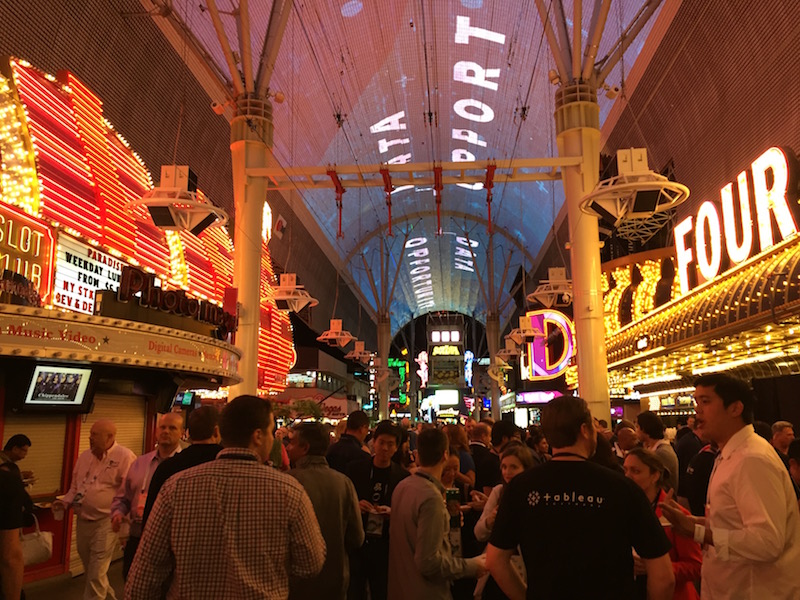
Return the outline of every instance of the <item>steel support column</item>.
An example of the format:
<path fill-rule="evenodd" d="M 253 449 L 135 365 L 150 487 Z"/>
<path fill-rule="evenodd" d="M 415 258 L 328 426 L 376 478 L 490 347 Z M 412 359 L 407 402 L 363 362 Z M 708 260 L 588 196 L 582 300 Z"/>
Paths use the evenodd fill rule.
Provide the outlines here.
<path fill-rule="evenodd" d="M 486 320 L 486 337 L 490 360 L 490 365 L 495 365 L 495 356 L 499 350 L 500 336 L 500 332 L 499 315 L 495 313 L 488 313 Z M 499 403 L 500 397 L 500 391 L 498 382 L 491 378 L 491 417 L 496 421 L 501 418 L 500 407 Z"/>
<path fill-rule="evenodd" d="M 607 359 L 605 351 L 605 341 L 598 218 L 580 211 L 580 200 L 595 188 L 599 180 L 599 113 L 595 88 L 585 84 L 572 84 L 559 89 L 556 95 L 556 130 L 559 155 L 563 157 L 582 157 L 580 165 L 564 167 L 562 173 L 568 216 L 571 266 L 573 287 L 573 304 L 576 335 L 579 395 L 587 401 L 594 416 L 610 421 L 610 405 L 607 378 Z"/>
<path fill-rule="evenodd" d="M 238 289 L 239 321 L 235 344 L 243 351 L 239 366 L 242 382 L 232 387 L 230 393 L 231 398 L 244 394 L 256 394 L 258 386 L 258 348 L 259 344 L 262 224 L 264 204 L 266 200 L 267 180 L 263 177 L 247 177 L 247 169 L 268 166 L 273 136 L 272 111 L 270 101 L 263 99 L 250 99 L 242 97 L 236 101 L 236 114 L 231 122 L 231 147 L 235 212 L 234 247 L 234 267 L 233 284 Z"/>
<path fill-rule="evenodd" d="M 379 315 L 377 332 L 378 354 L 381 360 L 382 367 L 388 370 L 388 363 L 391 340 L 391 322 L 389 313 L 383 313 Z M 379 420 L 384 420 L 389 418 L 389 377 L 387 376 L 378 384 L 379 406 L 378 416 Z"/>

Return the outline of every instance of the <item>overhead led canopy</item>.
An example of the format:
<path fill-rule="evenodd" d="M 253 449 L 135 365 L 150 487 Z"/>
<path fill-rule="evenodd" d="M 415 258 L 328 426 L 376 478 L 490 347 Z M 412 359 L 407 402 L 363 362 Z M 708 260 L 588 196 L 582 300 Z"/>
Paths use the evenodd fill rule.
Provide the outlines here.
<path fill-rule="evenodd" d="M 235 23 L 241 13 L 223 17 L 229 42 L 221 45 L 212 11 L 204 4 L 190 3 L 170 15 L 171 41 L 182 56 L 186 31 L 192 33 L 191 61 L 206 60 L 211 63 L 205 73 L 225 73 L 225 81 L 216 82 L 221 113 L 227 98 L 255 78 L 259 94 L 265 95 L 261 83 L 285 93 L 290 101 L 273 105 L 274 132 L 270 186 L 299 199 L 292 203 L 324 251 L 336 257 L 357 295 L 375 312 L 380 306 L 369 280 L 379 281 L 380 247 L 406 235 L 426 238 L 430 261 L 429 268 L 427 280 L 405 275 L 412 258 L 395 251 L 391 267 L 402 270 L 392 302 L 391 328 L 394 333 L 408 320 L 434 310 L 463 312 L 484 321 L 487 310 L 478 279 L 502 290 L 501 304 L 508 306 L 508 286 L 501 286 L 507 256 L 510 274 L 532 264 L 563 202 L 562 186 L 549 180 L 558 176 L 559 163 L 526 164 L 527 159 L 555 160 L 552 142 L 554 95 L 548 76 L 548 52 L 540 51 L 545 31 L 533 3 L 526 0 L 508 0 L 499 11 L 497 3 L 474 0 L 274 3 L 249 1 L 250 43 L 239 43 Z M 456 270 L 451 234 L 478 242 L 474 260 L 468 253 L 460 257 L 477 265 L 473 270 Z M 638 36 L 627 37 L 621 51 L 626 65 L 633 65 L 652 25 L 652 18 Z M 616 53 L 617 36 L 611 31 L 591 47 L 597 58 Z M 641 12 L 641 2 L 620 2 L 618 19 L 631 24 Z M 612 92 L 621 79 L 619 63 L 603 77 Z M 584 7 L 577 29 L 592 31 L 592 12 Z M 614 100 L 603 96 L 598 99 L 602 116 L 609 111 Z M 490 269 L 486 266 L 488 247 L 499 248 Z M 285 18 L 269 22 L 270 11 Z M 320 85 L 304 85 L 310 76 Z"/>

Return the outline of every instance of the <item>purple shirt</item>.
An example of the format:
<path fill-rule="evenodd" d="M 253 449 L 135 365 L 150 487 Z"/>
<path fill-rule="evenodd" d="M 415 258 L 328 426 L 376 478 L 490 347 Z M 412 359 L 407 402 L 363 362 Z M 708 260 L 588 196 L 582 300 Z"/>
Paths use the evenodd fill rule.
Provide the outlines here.
<path fill-rule="evenodd" d="M 119 487 L 111 505 L 111 517 L 118 513 L 123 516 L 129 516 L 131 523 L 131 535 L 135 537 L 141 537 L 141 522 L 150 481 L 158 465 L 165 460 L 160 458 L 157 449 L 137 458 L 130 467 L 124 481 Z M 179 445 L 170 457 L 179 452 L 181 448 Z"/>

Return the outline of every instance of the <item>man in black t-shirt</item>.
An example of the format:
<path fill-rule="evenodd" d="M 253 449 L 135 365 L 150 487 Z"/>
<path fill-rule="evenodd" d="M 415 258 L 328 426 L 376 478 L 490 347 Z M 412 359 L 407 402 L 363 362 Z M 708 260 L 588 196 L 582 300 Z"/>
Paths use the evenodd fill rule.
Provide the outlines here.
<path fill-rule="evenodd" d="M 671 600 L 674 589 L 674 577 L 668 552 L 670 545 L 652 507 L 639 487 L 622 475 L 587 461 L 596 448 L 596 433 L 587 404 L 582 398 L 563 396 L 553 400 L 542 410 L 542 423 L 545 435 L 553 449 L 553 459 L 546 464 L 519 475 L 509 483 L 503 495 L 487 551 L 487 567 L 504 592 L 513 600 L 592 598 L 596 600 L 625 600 L 635 598 L 632 549 L 641 557 L 647 573 L 648 599 L 653 600 Z M 519 546 L 525 564 L 529 584 L 526 591 L 509 561 Z M 600 551 L 596 540 L 604 540 Z"/>
<path fill-rule="evenodd" d="M 25 493 L 21 480 L 18 475 L 0 467 L 0 599 L 15 600 L 21 596 L 24 565 L 20 537 L 20 530 L 23 525 L 23 500 Z"/>
<path fill-rule="evenodd" d="M 382 421 L 375 429 L 373 448 L 376 454 L 371 460 L 350 462 L 346 473 L 354 484 L 359 501 L 365 534 L 365 544 L 350 556 L 350 585 L 347 596 L 351 600 L 366 600 L 368 585 L 371 600 L 381 600 L 387 597 L 389 558 L 389 527 L 391 499 L 393 491 L 399 482 L 408 477 L 409 473 L 391 459 L 398 447 L 400 438 L 400 429 L 389 421 Z"/>

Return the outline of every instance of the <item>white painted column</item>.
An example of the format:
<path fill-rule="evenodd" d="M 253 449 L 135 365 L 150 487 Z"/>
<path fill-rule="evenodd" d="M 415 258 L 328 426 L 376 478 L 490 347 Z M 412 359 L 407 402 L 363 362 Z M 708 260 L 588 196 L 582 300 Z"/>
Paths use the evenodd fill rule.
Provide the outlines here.
<path fill-rule="evenodd" d="M 244 378 L 241 383 L 231 387 L 229 395 L 231 399 L 243 394 L 256 394 L 258 386 L 258 354 L 260 319 L 261 248 L 263 211 L 267 190 L 267 180 L 263 177 L 248 177 L 246 173 L 247 168 L 269 167 L 269 158 L 273 132 L 271 106 L 268 100 L 239 98 L 236 105 L 237 113 L 231 122 L 231 149 L 235 210 L 233 286 L 238 289 L 239 319 L 235 345 L 243 351 L 239 366 L 239 374 Z"/>
<path fill-rule="evenodd" d="M 580 211 L 580 200 L 594 189 L 599 179 L 599 113 L 595 89 L 585 84 L 574 84 L 559 89 L 556 95 L 556 126 L 558 150 L 561 157 L 582 157 L 581 165 L 561 168 L 568 214 L 571 266 L 573 289 L 573 305 L 576 335 L 578 382 L 580 396 L 586 400 L 594 416 L 610 422 L 610 410 L 605 343 L 598 218 Z"/>

